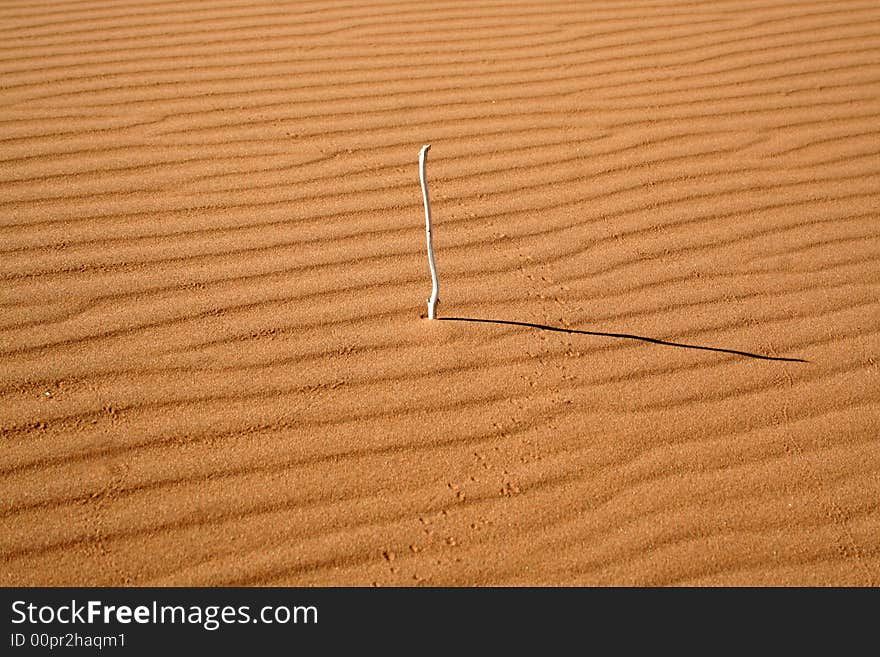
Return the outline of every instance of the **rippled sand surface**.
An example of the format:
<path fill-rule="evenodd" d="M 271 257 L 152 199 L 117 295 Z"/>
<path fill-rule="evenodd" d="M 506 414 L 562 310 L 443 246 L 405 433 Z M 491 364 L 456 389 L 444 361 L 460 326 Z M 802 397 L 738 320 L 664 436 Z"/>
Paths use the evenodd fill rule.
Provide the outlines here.
<path fill-rule="evenodd" d="M 875 1 L 330 2 L 5 0 L 0 11 L 0 585 L 880 585 L 880 150 L 880 5 Z M 428 169 L 441 288 L 440 322 L 423 319 L 430 290 L 418 173 L 418 149 L 431 143 Z"/>

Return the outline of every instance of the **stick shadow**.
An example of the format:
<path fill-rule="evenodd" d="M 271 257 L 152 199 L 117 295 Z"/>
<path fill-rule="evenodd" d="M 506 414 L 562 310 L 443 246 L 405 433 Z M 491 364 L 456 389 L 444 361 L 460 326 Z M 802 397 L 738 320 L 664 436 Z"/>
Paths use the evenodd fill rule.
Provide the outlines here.
<path fill-rule="evenodd" d="M 589 331 L 564 328 L 534 323 L 507 320 L 461 317 L 440 317 L 440 321 L 448 321 L 482 323 L 516 326 L 569 334 L 585 335 L 633 340 L 671 347 L 709 351 L 735 355 L 762 360 L 805 363 L 810 361 L 798 358 L 774 357 L 744 351 L 674 342 L 648 337 L 630 334 Z"/>

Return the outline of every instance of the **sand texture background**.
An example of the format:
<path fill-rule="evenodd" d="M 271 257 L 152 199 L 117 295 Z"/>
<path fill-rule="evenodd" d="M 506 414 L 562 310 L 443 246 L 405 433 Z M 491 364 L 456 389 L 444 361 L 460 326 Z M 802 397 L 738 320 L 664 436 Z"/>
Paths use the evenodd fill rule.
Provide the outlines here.
<path fill-rule="evenodd" d="M 177 585 L 880 585 L 880 183 L 880 5 L 877 1 L 673 0 L 570 2 L 359 2 L 3 0 L 0 20 L 0 584 Z M 427 144 L 443 321 L 424 320 L 429 286 L 417 153 Z"/>

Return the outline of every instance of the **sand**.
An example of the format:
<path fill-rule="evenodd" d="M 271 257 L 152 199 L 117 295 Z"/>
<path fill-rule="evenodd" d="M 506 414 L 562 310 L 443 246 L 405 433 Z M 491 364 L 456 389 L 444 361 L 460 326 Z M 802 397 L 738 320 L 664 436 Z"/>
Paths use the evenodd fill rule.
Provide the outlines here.
<path fill-rule="evenodd" d="M 4 0 L 0 10 L 0 585 L 543 585 L 880 585 L 880 148 L 880 5 L 875 1 L 828 1 L 364 2 Z M 441 291 L 436 322 L 425 318 L 430 287 L 417 165 L 421 145 L 432 144 L 427 163 Z"/>

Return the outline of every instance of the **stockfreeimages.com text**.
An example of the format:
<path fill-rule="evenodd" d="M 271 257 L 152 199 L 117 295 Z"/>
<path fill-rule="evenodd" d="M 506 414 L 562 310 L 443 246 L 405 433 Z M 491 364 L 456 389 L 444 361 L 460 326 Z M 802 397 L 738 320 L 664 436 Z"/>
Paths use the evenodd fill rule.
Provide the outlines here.
<path fill-rule="evenodd" d="M 100 624 L 186 624 L 201 625 L 206 630 L 213 631 L 225 624 L 259 623 L 268 624 L 318 624 L 318 610 L 314 605 L 274 606 L 265 606 L 255 611 L 249 606 L 237 606 L 161 605 L 155 601 L 148 605 L 108 605 L 101 601 L 91 600 L 81 603 L 73 600 L 68 604 L 54 605 L 37 605 L 20 600 L 12 602 L 13 624 Z"/>

